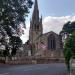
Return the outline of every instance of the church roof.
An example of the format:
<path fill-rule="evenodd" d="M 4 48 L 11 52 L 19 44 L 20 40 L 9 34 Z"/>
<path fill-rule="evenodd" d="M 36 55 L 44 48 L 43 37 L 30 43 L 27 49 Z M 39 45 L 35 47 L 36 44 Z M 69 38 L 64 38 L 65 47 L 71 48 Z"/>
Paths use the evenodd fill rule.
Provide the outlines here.
<path fill-rule="evenodd" d="M 58 34 L 52 31 L 42 34 L 45 35 L 50 33 L 51 34 L 59 35 Z"/>
<path fill-rule="evenodd" d="M 58 34 L 52 31 L 45 33 L 39 36 L 38 36 L 36 40 L 38 40 L 40 38 L 49 34 L 53 34 L 57 36 L 60 36 Z"/>

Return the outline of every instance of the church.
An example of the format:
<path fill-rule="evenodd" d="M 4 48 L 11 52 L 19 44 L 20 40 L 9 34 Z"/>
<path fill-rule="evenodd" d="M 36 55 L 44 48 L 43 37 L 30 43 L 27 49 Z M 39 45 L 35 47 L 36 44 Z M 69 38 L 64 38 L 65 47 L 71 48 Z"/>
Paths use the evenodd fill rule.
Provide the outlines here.
<path fill-rule="evenodd" d="M 43 34 L 43 30 L 42 19 L 42 15 L 40 19 L 39 17 L 39 13 L 38 4 L 37 0 L 35 0 L 34 8 L 31 20 L 30 21 L 29 37 L 28 43 L 27 41 L 24 46 L 25 46 L 25 50 L 27 50 L 28 54 L 32 56 L 41 56 L 54 57 L 58 57 L 56 58 L 60 57 L 63 57 L 63 48 L 61 35 L 56 34 L 55 32 L 51 31 L 47 33 Z"/>

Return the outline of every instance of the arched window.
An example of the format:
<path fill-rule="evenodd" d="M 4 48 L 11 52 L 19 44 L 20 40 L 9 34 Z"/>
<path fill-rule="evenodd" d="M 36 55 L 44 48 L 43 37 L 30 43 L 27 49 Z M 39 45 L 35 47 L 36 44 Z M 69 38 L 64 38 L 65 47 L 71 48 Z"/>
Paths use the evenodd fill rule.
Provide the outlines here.
<path fill-rule="evenodd" d="M 56 42 L 55 37 L 52 33 L 50 36 L 49 34 L 48 41 L 48 50 L 55 50 L 56 48 Z"/>

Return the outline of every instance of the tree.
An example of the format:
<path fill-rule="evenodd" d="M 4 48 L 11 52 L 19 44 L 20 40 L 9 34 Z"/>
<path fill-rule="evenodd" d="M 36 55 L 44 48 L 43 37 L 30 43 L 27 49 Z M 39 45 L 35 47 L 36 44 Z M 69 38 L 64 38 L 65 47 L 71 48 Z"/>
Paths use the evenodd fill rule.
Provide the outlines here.
<path fill-rule="evenodd" d="M 30 9 L 32 5 L 32 1 L 30 0 L 0 0 L 0 25 L 6 30 L 8 35 L 11 36 L 12 36 L 12 34 L 11 30 L 12 32 L 11 28 L 13 28 L 16 32 L 17 30 L 19 26 L 19 25 L 23 23 L 23 24 L 25 28 L 25 21 L 26 17 L 29 12 L 29 7 Z"/>
<path fill-rule="evenodd" d="M 0 21 L 3 26 L 9 26 L 9 25 L 13 27 L 13 28 L 17 28 L 17 27 L 21 22 L 24 23 L 25 23 L 25 18 L 27 15 L 28 12 L 29 14 L 29 7 L 30 9 L 32 5 L 32 1 L 30 0 L 0 0 Z"/>
<path fill-rule="evenodd" d="M 19 47 L 23 46 L 22 45 L 22 39 L 21 41 L 20 37 L 18 37 L 12 36 L 10 39 L 10 45 L 12 45 L 12 54 L 11 52 L 12 56 L 15 55 L 17 50 L 19 50 Z"/>
<path fill-rule="evenodd" d="M 73 22 L 68 21 L 70 22 L 65 23 L 63 27 L 61 32 L 59 33 L 63 33 L 68 32 L 66 33 L 71 34 L 75 29 L 75 21 Z"/>
<path fill-rule="evenodd" d="M 6 35 L 5 33 L 4 36 L 8 35 L 10 38 L 10 42 L 12 46 L 14 47 L 15 46 L 16 47 L 14 43 L 15 43 L 15 40 L 14 42 L 13 40 L 13 36 L 16 41 L 16 46 L 17 44 L 20 45 L 21 45 L 22 41 L 21 41 L 19 33 L 21 32 L 19 32 L 20 28 L 19 30 L 20 26 L 20 25 L 24 25 L 22 26 L 25 27 L 25 22 L 27 14 L 28 16 L 29 10 L 32 6 L 33 3 L 32 0 L 0 0 L 0 28 L 2 28 L 6 31 Z M 18 37 L 19 40 L 17 40 Z M 12 40 L 13 42 L 11 43 Z"/>
<path fill-rule="evenodd" d="M 70 36 L 66 41 L 65 45 L 64 50 L 65 61 L 69 70 L 69 67 L 70 69 L 69 62 L 71 58 L 75 58 L 75 31 L 71 33 L 73 34 L 71 35 Z"/>

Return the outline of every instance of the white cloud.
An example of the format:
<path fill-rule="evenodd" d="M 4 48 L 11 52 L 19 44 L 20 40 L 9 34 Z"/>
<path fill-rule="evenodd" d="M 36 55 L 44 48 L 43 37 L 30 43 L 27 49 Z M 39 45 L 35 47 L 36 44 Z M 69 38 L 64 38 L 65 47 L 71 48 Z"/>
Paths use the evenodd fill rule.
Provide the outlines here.
<path fill-rule="evenodd" d="M 43 20 L 43 32 L 45 33 L 51 31 L 55 31 L 53 32 L 59 33 L 61 31 L 64 24 L 65 23 L 69 21 L 75 21 L 75 16 L 65 16 L 57 17 L 47 16 L 49 17 L 45 17 Z M 27 25 L 27 29 L 25 29 L 25 34 L 21 36 L 21 38 L 23 41 L 24 44 L 28 39 L 29 37 L 29 25 L 31 24 L 27 23 L 26 27 Z"/>
<path fill-rule="evenodd" d="M 64 24 L 69 21 L 75 21 L 75 16 L 67 16 L 57 17 L 53 17 L 49 16 L 43 19 L 43 32 L 45 33 L 51 31 L 55 31 L 53 32 L 59 33 L 61 31 Z"/>

